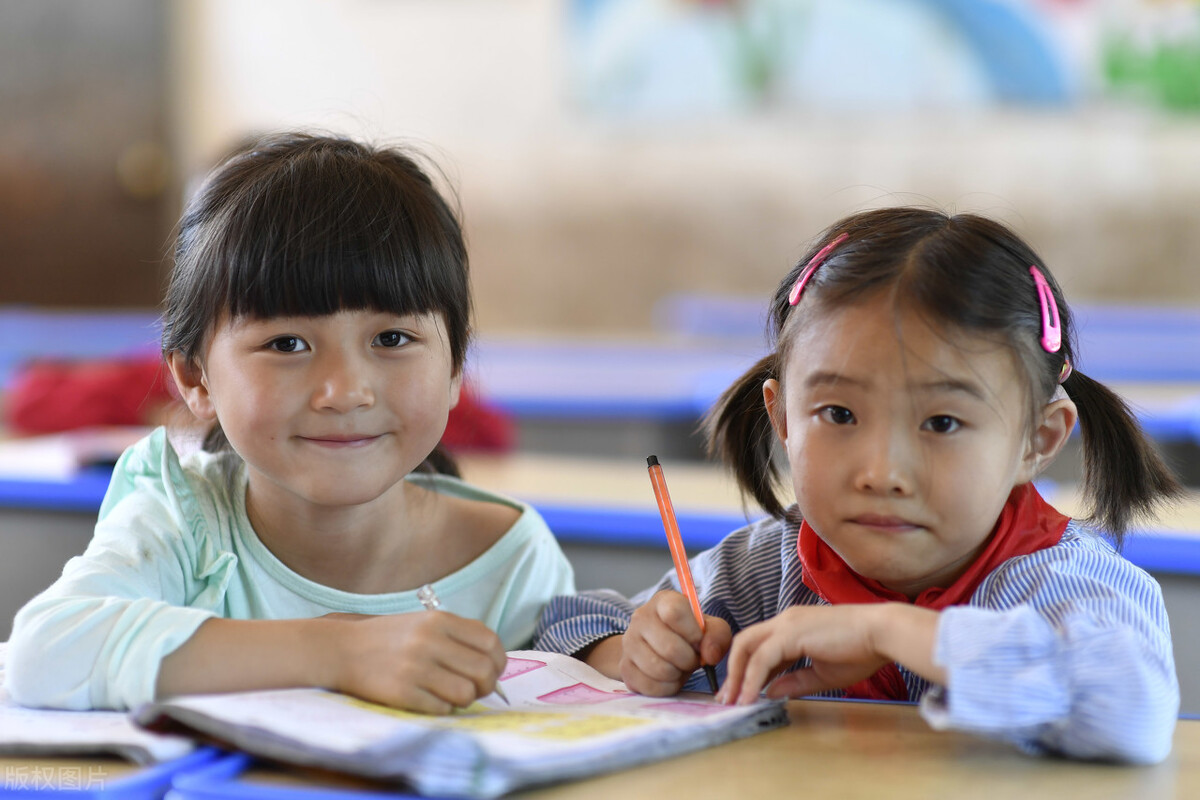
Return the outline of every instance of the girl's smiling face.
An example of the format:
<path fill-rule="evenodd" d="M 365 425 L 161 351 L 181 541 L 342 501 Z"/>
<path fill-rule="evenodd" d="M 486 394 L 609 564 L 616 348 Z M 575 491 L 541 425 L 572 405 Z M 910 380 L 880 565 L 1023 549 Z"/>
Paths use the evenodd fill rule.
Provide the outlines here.
<path fill-rule="evenodd" d="M 790 344 L 781 381 L 766 381 L 764 395 L 776 433 L 785 446 L 799 509 L 810 525 L 855 571 L 911 598 L 930 586 L 947 586 L 970 564 L 987 539 L 1013 487 L 1032 479 L 1057 448 L 1039 427 L 1029 425 L 1027 389 L 1013 352 L 998 340 L 956 330 L 940 330 L 912 311 L 897 308 L 885 292 L 860 303 L 830 310 L 809 306 Z"/>
<path fill-rule="evenodd" d="M 434 449 L 445 428 L 450 408 L 458 401 L 459 377 L 455 375 L 440 313 L 403 315 L 361 310 L 310 317 L 222 320 L 211 335 L 202 365 L 186 364 L 177 355 L 170 364 L 187 404 L 202 420 L 218 419 L 231 445 L 247 464 L 251 498 L 285 507 L 358 505 L 371 502 L 396 485 Z"/>

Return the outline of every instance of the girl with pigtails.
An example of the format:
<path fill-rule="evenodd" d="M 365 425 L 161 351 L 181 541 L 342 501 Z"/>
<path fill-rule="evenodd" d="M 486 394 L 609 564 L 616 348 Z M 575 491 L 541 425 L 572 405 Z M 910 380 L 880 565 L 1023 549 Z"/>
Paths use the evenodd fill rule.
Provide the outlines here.
<path fill-rule="evenodd" d="M 554 599 L 542 616 L 534 646 L 574 655 L 643 694 L 664 695 L 704 687 L 702 664 L 716 664 L 724 702 L 811 695 L 917 701 L 930 725 L 1004 739 L 1029 752 L 1139 763 L 1160 762 L 1169 752 L 1180 699 L 1166 611 L 1157 582 L 1119 554 L 1129 525 L 1181 491 L 1120 397 L 1079 371 L 1070 312 L 1053 277 L 1033 250 L 1002 224 L 971 214 L 950 215 L 919 208 L 891 208 L 854 214 L 830 227 L 780 285 L 770 305 L 774 350 L 724 393 L 707 420 L 710 450 L 730 467 L 740 485 L 770 516 L 731 534 L 691 563 L 706 623 L 702 632 L 672 572 L 631 601 L 605 590 Z M 1082 439 L 1087 517 L 1069 519 L 1043 500 L 1032 482 L 1057 456 L 1078 422 Z M 796 502 L 785 504 L 773 450 L 785 451 Z"/>

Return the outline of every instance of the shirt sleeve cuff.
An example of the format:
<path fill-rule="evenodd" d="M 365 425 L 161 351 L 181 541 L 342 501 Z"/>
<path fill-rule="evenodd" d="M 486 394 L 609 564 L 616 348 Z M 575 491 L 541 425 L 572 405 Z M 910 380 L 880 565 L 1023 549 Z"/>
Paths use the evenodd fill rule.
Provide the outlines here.
<path fill-rule="evenodd" d="M 952 728 L 986 733 L 1010 732 L 1034 727 L 1067 715 L 1070 704 L 1068 672 L 1055 630 L 1035 610 L 1023 607 L 1003 612 L 966 606 L 958 606 L 942 610 L 935 644 L 934 661 L 947 672 L 947 686 L 930 690 L 921 701 L 921 713 L 934 729 Z M 1011 691 L 1014 686 L 1022 687 L 1019 692 Z"/>
<path fill-rule="evenodd" d="M 624 598 L 613 592 L 601 590 L 574 595 L 554 597 L 543 612 L 534 640 L 534 649 L 568 655 L 573 655 L 594 643 L 610 636 L 624 633 L 628 626 L 634 607 Z"/>
<path fill-rule="evenodd" d="M 146 669 L 122 668 L 121 662 L 128 659 L 132 667 L 134 653 L 131 649 L 124 658 L 114 656 L 115 668 L 110 674 L 116 675 L 102 687 L 93 686 L 93 707 L 134 709 L 155 699 L 159 674 L 163 660 L 190 639 L 202 624 L 216 616 L 212 611 L 195 608 L 169 607 L 160 609 L 144 622 L 138 637 L 137 650 L 141 651 L 137 660 L 145 659 Z M 97 696 L 97 689 L 108 696 Z"/>

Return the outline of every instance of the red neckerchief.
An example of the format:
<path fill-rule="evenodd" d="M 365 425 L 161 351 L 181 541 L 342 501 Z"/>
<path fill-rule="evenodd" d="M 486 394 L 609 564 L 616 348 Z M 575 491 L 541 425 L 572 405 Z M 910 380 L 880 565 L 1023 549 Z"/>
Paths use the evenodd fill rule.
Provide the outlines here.
<path fill-rule="evenodd" d="M 815 532 L 805 521 L 801 523 L 796 546 L 803 569 L 802 582 L 829 604 L 845 603 L 910 602 L 916 606 L 937 609 L 967 603 L 980 583 L 1006 560 L 1055 545 L 1059 542 L 1069 520 L 1046 502 L 1031 484 L 1023 484 L 1012 491 L 983 550 L 964 572 L 950 586 L 926 588 L 913 600 L 853 571 Z M 908 700 L 908 690 L 895 664 L 886 664 L 870 678 L 846 688 L 846 697 Z"/>

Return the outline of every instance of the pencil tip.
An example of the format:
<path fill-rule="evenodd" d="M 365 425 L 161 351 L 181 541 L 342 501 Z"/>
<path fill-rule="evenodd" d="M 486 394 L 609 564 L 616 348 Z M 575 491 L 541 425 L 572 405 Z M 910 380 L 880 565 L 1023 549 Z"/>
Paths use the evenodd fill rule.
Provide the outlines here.
<path fill-rule="evenodd" d="M 716 694 L 719 688 L 715 668 L 711 665 L 704 665 L 703 670 L 707 679 L 708 683 L 713 694 Z"/>
<path fill-rule="evenodd" d="M 647 459 L 648 466 L 656 466 L 660 464 L 656 455 L 650 455 Z"/>

